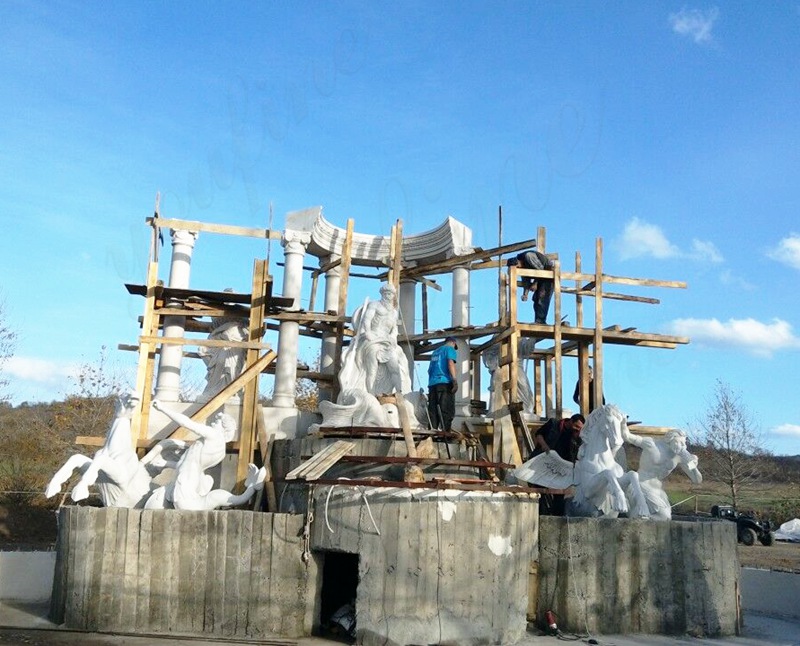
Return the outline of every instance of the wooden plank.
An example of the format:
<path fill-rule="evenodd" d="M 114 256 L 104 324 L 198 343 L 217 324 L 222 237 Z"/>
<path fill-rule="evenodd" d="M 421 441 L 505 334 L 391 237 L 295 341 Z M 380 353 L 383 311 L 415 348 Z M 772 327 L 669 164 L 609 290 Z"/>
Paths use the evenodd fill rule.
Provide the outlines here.
<path fill-rule="evenodd" d="M 556 418 L 562 418 L 563 404 L 562 341 L 562 327 L 561 314 L 562 310 L 560 268 L 560 261 L 557 257 L 553 262 L 554 322 L 554 345 L 555 391 L 555 400 Z"/>
<path fill-rule="evenodd" d="M 486 250 L 480 249 L 468 254 L 458 256 L 445 260 L 418 266 L 404 270 L 404 278 L 411 279 L 420 276 L 427 276 L 440 273 L 447 273 L 457 266 L 475 263 L 483 260 L 533 247 L 537 240 L 527 240 Z M 497 267 L 497 263 L 478 264 L 475 268 L 482 268 Z"/>
<path fill-rule="evenodd" d="M 339 293 L 336 314 L 340 317 L 345 316 L 347 308 L 347 302 L 351 264 L 352 246 L 354 231 L 354 220 L 351 218 L 347 220 L 345 236 L 341 253 L 341 274 L 339 282 Z M 340 321 L 336 326 L 336 339 L 333 366 L 333 372 L 338 375 L 341 369 L 343 340 L 345 330 L 344 323 Z M 339 392 L 338 380 L 333 383 L 332 395 L 335 402 Z"/>
<path fill-rule="evenodd" d="M 208 339 L 195 339 L 180 337 L 143 336 L 139 337 L 139 344 L 147 344 L 195 346 L 214 347 L 244 348 L 250 350 L 267 349 L 271 349 L 271 344 L 267 344 L 256 341 L 232 341 Z"/>
<path fill-rule="evenodd" d="M 140 400 L 131 422 L 131 441 L 135 442 L 137 438 L 142 440 L 148 436 L 149 414 L 149 409 L 154 371 L 155 345 L 145 344 L 140 349 L 137 371 L 135 390 Z M 147 286 L 142 328 L 145 334 L 154 335 L 158 329 L 159 317 L 154 314 L 156 286 L 158 275 L 158 266 L 157 262 L 151 262 L 148 266 L 146 282 Z"/>
<path fill-rule="evenodd" d="M 253 460 L 256 431 L 255 419 L 258 406 L 259 372 L 256 372 L 253 378 L 246 383 L 242 403 L 242 411 L 239 441 L 240 445 L 237 463 L 235 492 L 239 493 L 245 490 L 244 482 L 248 471 L 248 466 Z M 257 342 L 262 338 L 266 301 L 265 289 L 267 274 L 266 260 L 255 260 L 253 269 L 252 288 L 253 298 L 250 309 L 250 316 L 248 328 L 248 341 Z M 249 367 L 257 363 L 259 354 L 258 349 L 248 349 L 245 366 Z"/>
<path fill-rule="evenodd" d="M 191 417 L 192 421 L 203 422 L 235 393 L 239 391 L 247 382 L 265 369 L 277 356 L 275 352 L 270 350 L 259 358 L 254 364 L 245 369 L 243 373 L 194 413 Z M 190 431 L 178 426 L 168 437 L 175 439 L 186 439 L 192 435 Z M 153 438 L 150 443 L 157 443 L 157 439 Z"/>
<path fill-rule="evenodd" d="M 603 350 L 604 332 L 602 328 L 603 324 L 603 281 L 604 277 L 602 273 L 603 261 L 603 245 L 602 238 L 597 238 L 595 249 L 595 279 L 596 283 L 595 290 L 595 318 L 593 346 L 593 375 L 594 401 L 599 405 L 603 400 Z"/>
<path fill-rule="evenodd" d="M 608 292 L 604 292 L 603 297 L 612 300 L 616 300 L 634 302 L 638 302 L 648 304 L 660 304 L 660 299 L 630 295 Z M 594 292 L 588 291 L 578 291 L 572 288 L 563 288 L 563 293 L 577 294 L 575 295 L 593 297 L 595 296 Z"/>
<path fill-rule="evenodd" d="M 285 475 L 285 480 L 306 479 L 313 479 L 313 474 L 321 469 L 320 476 L 344 456 L 352 451 L 355 445 L 351 442 L 339 440 L 329 445 L 306 461 Z"/>
<path fill-rule="evenodd" d="M 683 281 L 671 281 L 652 279 L 643 279 L 615 276 L 604 274 L 597 272 L 602 278 L 602 282 L 609 283 L 645 286 L 661 287 L 670 288 L 687 288 L 687 283 Z M 596 282 L 600 283 L 600 276 L 595 277 Z M 601 241 L 599 242 L 602 250 L 602 239 L 597 239 Z"/>
<path fill-rule="evenodd" d="M 272 231 L 268 229 L 264 229 L 221 224 L 205 223 L 205 222 L 166 218 L 160 217 L 158 220 L 158 226 L 162 228 L 169 228 L 177 230 L 185 230 L 198 232 L 203 231 L 227 235 L 231 235 L 269 239 L 280 240 L 282 235 L 280 231 Z M 153 218 L 148 217 L 145 221 L 152 226 Z"/>

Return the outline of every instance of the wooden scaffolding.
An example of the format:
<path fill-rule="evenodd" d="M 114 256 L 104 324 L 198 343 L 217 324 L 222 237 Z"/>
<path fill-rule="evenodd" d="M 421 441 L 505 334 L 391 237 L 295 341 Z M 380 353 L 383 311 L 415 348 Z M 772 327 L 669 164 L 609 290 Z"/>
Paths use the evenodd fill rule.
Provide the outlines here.
<path fill-rule="evenodd" d="M 610 344 L 655 348 L 673 348 L 689 342 L 687 338 L 648 333 L 603 323 L 603 301 L 611 299 L 657 304 L 659 300 L 609 291 L 611 284 L 684 289 L 684 282 L 622 277 L 603 273 L 603 240 L 596 239 L 594 271 L 586 272 L 579 253 L 575 254 L 575 271 L 564 271 L 559 257 L 555 256 L 553 270 L 539 271 L 506 266 L 504 258 L 532 247 L 546 253 L 546 231 L 540 226 L 535 239 L 502 245 L 423 265 L 403 265 L 403 227 L 399 219 L 389 235 L 389 257 L 385 267 L 372 274 L 352 272 L 353 220 L 348 220 L 340 257 L 332 262 L 309 270 L 311 279 L 308 310 L 290 310 L 292 300 L 272 295 L 272 281 L 267 260 L 254 260 L 251 292 L 244 294 L 163 287 L 158 278 L 158 240 L 161 228 L 253 237 L 269 240 L 281 238 L 281 234 L 270 230 L 161 218 L 157 214 L 146 220 L 153 230 L 145 285 L 127 285 L 129 292 L 143 296 L 145 301 L 138 344 L 119 347 L 139 352 L 136 386 L 141 405 L 133 421 L 134 443 L 142 453 L 166 435 L 148 437 L 149 416 L 155 371 L 155 359 L 165 345 L 245 348 L 247 352 L 244 372 L 231 384 L 187 415 L 202 423 L 232 395 L 243 390 L 240 440 L 232 448 L 238 452 L 237 482 L 241 483 L 258 445 L 265 463 L 269 449 L 258 400 L 260 374 L 274 372 L 275 351 L 263 339 L 266 331 L 279 329 L 281 321 L 297 321 L 302 336 L 335 338 L 336 351 L 332 369 L 324 373 L 300 369 L 297 376 L 323 383 L 336 395 L 343 348 L 353 334 L 347 312 L 349 281 L 354 277 L 388 281 L 398 289 L 401 279 L 421 284 L 422 332 L 400 335 L 399 342 L 412 348 L 414 360 L 426 360 L 448 335 L 469 343 L 472 401 L 481 402 L 481 352 L 499 345 L 502 391 L 495 394 L 492 419 L 488 421 L 478 414 L 464 425 L 466 434 L 490 434 L 489 454 L 493 461 L 518 465 L 532 449 L 531 424 L 523 421 L 518 393 L 519 339 L 533 337 L 553 345 L 533 352 L 535 414 L 561 416 L 564 357 L 577 357 L 583 414 L 587 414 L 589 360 L 594 362 L 594 401 L 603 401 L 603 346 Z M 469 271 L 496 270 L 498 278 L 498 319 L 482 325 L 429 330 L 428 289 L 442 290 L 433 277 L 452 272 L 455 267 L 466 267 Z M 553 280 L 553 326 L 519 321 L 516 290 L 522 278 L 546 278 Z M 183 317 L 186 332 L 208 332 L 212 328 L 209 319 L 224 316 L 238 317 L 248 320 L 248 341 L 239 342 L 211 340 L 205 338 L 167 337 L 160 333 L 165 317 Z M 337 311 L 318 311 L 315 306 L 319 277 L 337 266 L 341 267 Z M 565 324 L 562 320 L 565 293 L 575 297 L 575 326 Z M 584 327 L 584 299 L 594 298 L 594 324 Z M 99 445 L 101 438 L 81 437 L 78 442 Z M 186 429 L 172 429 L 167 434 L 175 438 L 185 436 Z M 197 357 L 197 353 L 185 352 L 184 356 Z"/>

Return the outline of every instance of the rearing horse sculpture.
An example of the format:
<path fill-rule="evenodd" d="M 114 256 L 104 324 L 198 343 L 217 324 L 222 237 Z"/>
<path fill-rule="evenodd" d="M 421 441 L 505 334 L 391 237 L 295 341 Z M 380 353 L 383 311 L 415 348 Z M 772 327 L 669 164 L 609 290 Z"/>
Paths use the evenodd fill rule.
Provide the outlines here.
<path fill-rule="evenodd" d="M 71 498 L 76 502 L 88 498 L 90 485 L 97 484 L 104 506 L 111 507 L 141 508 L 154 488 L 151 482 L 152 478 L 145 465 L 140 462 L 131 442 L 131 419 L 139 400 L 135 394 L 124 394 L 119 397 L 116 415 L 107 434 L 104 446 L 98 450 L 92 458 L 77 454 L 70 457 L 51 479 L 46 490 L 46 497 L 50 498 L 59 492 L 62 486 L 71 476 L 76 469 L 83 475 L 71 492 Z"/>
<path fill-rule="evenodd" d="M 613 403 L 596 408 L 589 416 L 581 432 L 582 444 L 579 451 L 574 473 L 576 489 L 572 507 L 568 512 L 572 515 L 597 515 L 598 511 L 607 517 L 618 517 L 622 512 L 633 518 L 648 518 L 650 514 L 645 497 L 640 486 L 638 474 L 634 471 L 627 471 L 620 462 L 625 456 L 619 453 L 623 445 L 623 429 L 627 423 L 624 415 Z"/>

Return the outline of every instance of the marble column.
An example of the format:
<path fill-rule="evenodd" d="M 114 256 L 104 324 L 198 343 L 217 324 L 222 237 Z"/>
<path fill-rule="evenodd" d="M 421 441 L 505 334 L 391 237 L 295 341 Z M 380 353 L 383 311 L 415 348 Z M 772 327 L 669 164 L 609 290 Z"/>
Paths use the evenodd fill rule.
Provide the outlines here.
<path fill-rule="evenodd" d="M 163 344 L 160 348 L 160 356 L 154 397 L 162 401 L 177 402 L 180 397 L 180 372 L 184 346 Z M 171 230 L 172 252 L 168 287 L 184 289 L 189 288 L 192 252 L 198 236 L 197 232 L 182 230 Z M 165 316 L 163 320 L 163 338 L 180 338 L 184 336 L 185 316 Z M 180 307 L 180 304 L 167 302 L 166 307 Z"/>
<path fill-rule="evenodd" d="M 398 333 L 402 336 L 414 334 L 415 330 L 416 294 L 416 281 L 410 280 L 403 280 L 401 278 L 398 302 L 401 321 Z M 408 370 L 411 381 L 411 386 L 412 390 L 420 384 L 415 384 L 415 366 L 413 350 L 407 342 L 401 342 L 401 346 L 408 362 Z"/>
<path fill-rule="evenodd" d="M 325 283 L 324 310 L 329 313 L 343 314 L 338 311 L 341 276 L 341 264 L 325 272 Z M 336 346 L 337 338 L 335 334 L 326 332 L 323 336 L 321 348 L 320 363 L 320 371 L 327 375 L 334 375 L 334 364 L 336 353 Z M 333 383 L 320 382 L 319 389 L 319 401 L 331 401 L 333 397 Z M 340 256 L 333 254 L 325 258 L 320 259 L 321 266 L 340 259 Z"/>
<path fill-rule="evenodd" d="M 453 269 L 452 278 L 452 328 L 468 327 L 470 323 L 470 269 L 466 266 L 459 266 Z M 456 394 L 456 416 L 470 417 L 470 356 L 468 339 L 459 339 L 457 345 L 457 371 L 459 379 L 458 390 Z"/>
<path fill-rule="evenodd" d="M 275 408 L 294 408 L 299 333 L 299 323 L 291 321 L 283 321 L 279 327 L 278 355 L 276 362 L 273 402 Z M 282 297 L 294 299 L 290 310 L 299 311 L 303 272 L 303 262 L 306 248 L 311 239 L 311 233 L 291 230 L 285 230 L 282 240 L 285 259 L 283 287 Z"/>

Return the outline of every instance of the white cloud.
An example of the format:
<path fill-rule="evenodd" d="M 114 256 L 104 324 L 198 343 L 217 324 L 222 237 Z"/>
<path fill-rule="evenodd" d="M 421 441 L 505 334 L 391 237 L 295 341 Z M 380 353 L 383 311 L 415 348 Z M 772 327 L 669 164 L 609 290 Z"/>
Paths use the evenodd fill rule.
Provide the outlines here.
<path fill-rule="evenodd" d="M 621 235 L 615 242 L 622 260 L 626 260 L 640 257 L 652 257 L 658 259 L 683 258 L 714 263 L 722 263 L 724 259 L 721 253 L 713 242 L 693 239 L 690 251 L 684 252 L 676 245 L 672 244 L 659 226 L 634 217 L 625 226 Z"/>
<path fill-rule="evenodd" d="M 712 263 L 720 263 L 724 261 L 724 257 L 713 243 L 709 241 L 703 241 L 696 239 L 692 239 L 692 250 L 689 255 L 693 258 L 700 260 L 706 260 Z"/>
<path fill-rule="evenodd" d="M 74 364 L 61 364 L 56 362 L 35 358 L 14 356 L 10 358 L 3 368 L 3 372 L 12 377 L 42 384 L 55 384 L 68 377 L 74 376 L 78 370 Z"/>
<path fill-rule="evenodd" d="M 747 291 L 751 291 L 756 288 L 753 284 L 738 276 L 733 274 L 730 270 L 726 269 L 719 274 L 720 282 L 725 285 L 730 285 Z"/>
<path fill-rule="evenodd" d="M 792 233 L 787 237 L 783 238 L 776 247 L 768 251 L 768 256 L 777 261 L 790 266 L 796 269 L 800 269 L 800 234 Z"/>
<path fill-rule="evenodd" d="M 682 8 L 680 12 L 670 14 L 669 19 L 670 24 L 674 32 L 683 36 L 689 36 L 696 44 L 708 44 L 714 41 L 712 30 L 715 22 L 719 16 L 719 9 L 715 7 L 707 10 Z"/>
<path fill-rule="evenodd" d="M 772 429 L 772 432 L 777 435 L 793 436 L 800 438 L 800 425 L 785 423 L 787 424 L 782 424 Z"/>
<path fill-rule="evenodd" d="M 800 348 L 800 339 L 794 335 L 790 324 L 780 319 L 773 319 L 771 323 L 762 323 L 751 318 L 745 319 L 729 319 L 726 323 L 715 319 L 689 319 L 678 319 L 670 323 L 668 327 L 673 334 L 690 337 L 692 341 L 705 345 L 725 349 L 742 349 L 754 355 L 768 357 L 778 350 Z"/>
<path fill-rule="evenodd" d="M 660 227 L 647 223 L 635 217 L 626 224 L 618 243 L 620 251 L 620 255 L 623 260 L 639 257 L 650 256 L 660 259 L 680 256 L 680 250 L 667 239 Z"/>

